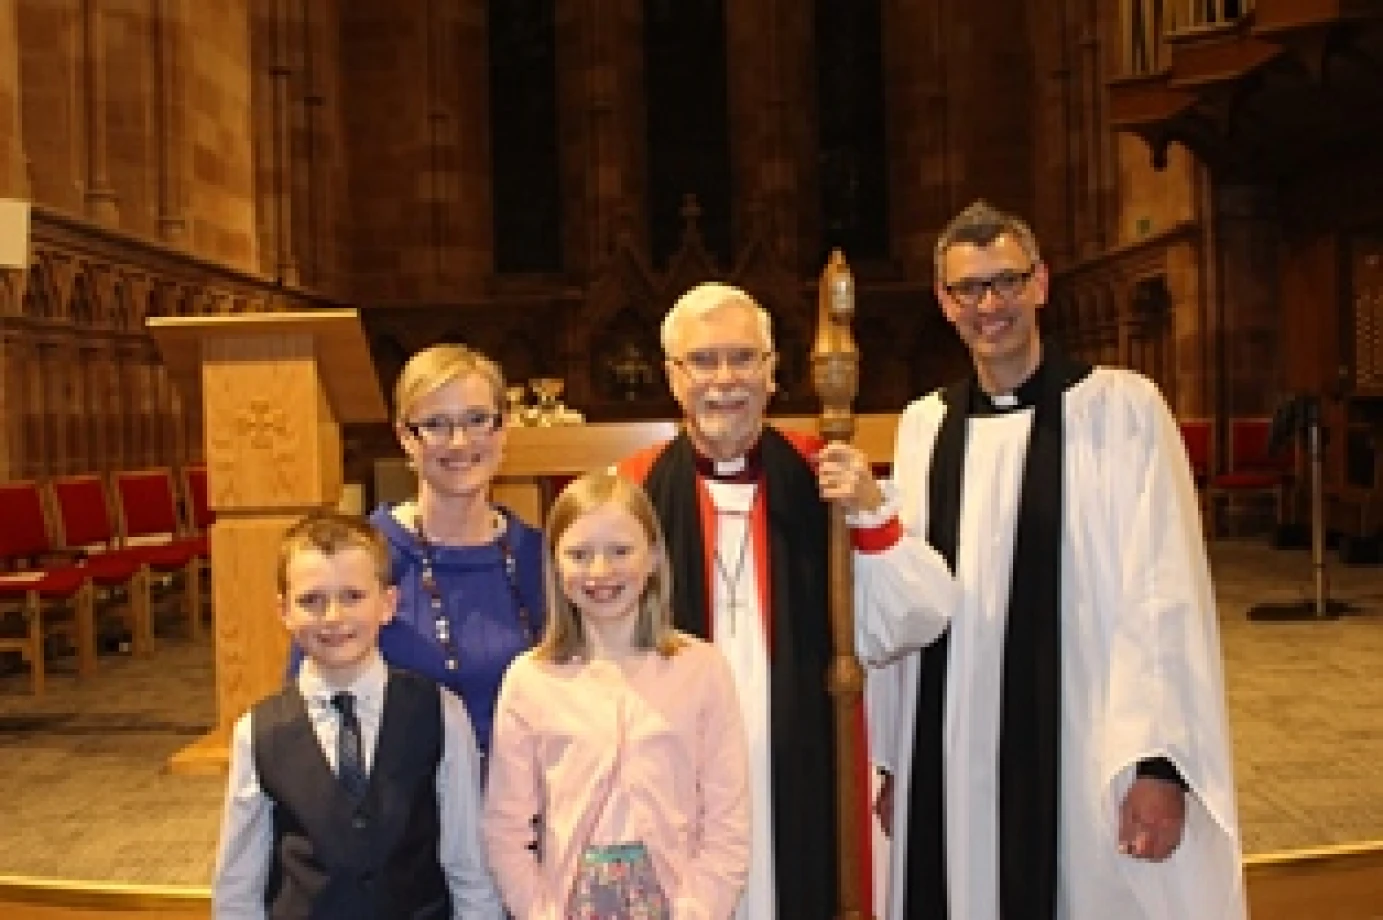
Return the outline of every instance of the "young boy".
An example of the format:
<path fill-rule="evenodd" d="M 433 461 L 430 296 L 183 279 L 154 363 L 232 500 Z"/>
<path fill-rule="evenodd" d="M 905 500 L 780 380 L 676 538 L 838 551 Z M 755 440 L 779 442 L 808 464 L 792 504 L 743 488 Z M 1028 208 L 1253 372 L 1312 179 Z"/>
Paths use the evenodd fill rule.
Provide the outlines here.
<path fill-rule="evenodd" d="M 294 685 L 262 701 L 237 721 L 233 736 L 228 790 L 213 890 L 214 916 L 220 920 L 321 917 L 342 920 L 385 918 L 501 918 L 500 902 L 485 865 L 478 832 L 479 770 L 473 731 L 462 703 L 426 679 L 386 668 L 376 646 L 379 629 L 393 616 L 397 591 L 388 584 L 388 551 L 378 534 L 360 518 L 325 512 L 309 515 L 290 529 L 281 542 L 277 571 L 282 620 L 306 658 Z"/>

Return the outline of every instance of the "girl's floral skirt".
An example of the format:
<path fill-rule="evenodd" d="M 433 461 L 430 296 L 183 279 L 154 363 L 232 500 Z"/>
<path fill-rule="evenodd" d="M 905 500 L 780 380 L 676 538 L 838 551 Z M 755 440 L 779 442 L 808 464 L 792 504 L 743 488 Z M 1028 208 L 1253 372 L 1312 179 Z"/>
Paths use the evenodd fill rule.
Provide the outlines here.
<path fill-rule="evenodd" d="M 646 847 L 641 843 L 589 846 L 582 855 L 567 907 L 566 920 L 668 920 L 671 913 L 666 897 L 659 884 Z"/>

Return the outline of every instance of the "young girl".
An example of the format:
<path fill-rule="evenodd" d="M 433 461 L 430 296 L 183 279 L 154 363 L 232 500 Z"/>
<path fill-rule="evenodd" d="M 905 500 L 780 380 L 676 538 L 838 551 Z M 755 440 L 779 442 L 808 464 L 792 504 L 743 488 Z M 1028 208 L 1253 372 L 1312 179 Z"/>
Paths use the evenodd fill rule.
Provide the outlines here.
<path fill-rule="evenodd" d="M 549 619 L 540 646 L 516 659 L 504 678 L 497 707 L 483 828 L 489 858 L 508 909 L 521 920 L 729 920 L 739 899 L 750 861 L 746 741 L 728 665 L 711 645 L 671 629 L 669 565 L 656 515 L 640 487 L 609 472 L 580 478 L 565 489 L 551 508 L 545 535 Z M 538 851 L 531 848 L 536 815 Z"/>

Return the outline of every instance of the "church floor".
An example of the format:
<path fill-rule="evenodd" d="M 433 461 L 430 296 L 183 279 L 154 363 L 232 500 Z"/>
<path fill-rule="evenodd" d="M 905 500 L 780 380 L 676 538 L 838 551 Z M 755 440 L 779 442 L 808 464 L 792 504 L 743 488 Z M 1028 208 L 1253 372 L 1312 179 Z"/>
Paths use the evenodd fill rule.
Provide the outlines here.
<path fill-rule="evenodd" d="M 214 721 L 211 644 L 163 638 L 153 660 L 104 655 L 97 678 L 78 684 L 65 662 L 57 662 L 45 698 L 30 696 L 23 673 L 0 678 L 0 875 L 125 882 L 164 886 L 203 886 L 210 880 L 222 789 L 221 779 L 168 775 L 162 768 L 168 756 L 201 735 Z M 1219 597 L 1241 816 L 1247 854 L 1258 854 L 1383 838 L 1383 636 L 1383 569 L 1331 567 L 1335 597 L 1358 604 L 1363 614 L 1331 622 L 1299 624 L 1249 623 L 1243 614 L 1252 603 L 1301 600 L 1310 594 L 1309 557 L 1302 551 L 1278 552 L 1248 541 L 1216 544 L 1213 559 Z"/>

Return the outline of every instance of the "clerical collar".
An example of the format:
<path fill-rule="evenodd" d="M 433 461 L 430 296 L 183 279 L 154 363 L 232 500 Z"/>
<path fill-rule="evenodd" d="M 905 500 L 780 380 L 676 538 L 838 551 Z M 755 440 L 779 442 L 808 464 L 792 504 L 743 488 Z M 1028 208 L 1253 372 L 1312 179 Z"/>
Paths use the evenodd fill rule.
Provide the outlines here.
<path fill-rule="evenodd" d="M 758 443 L 745 456 L 726 461 L 717 461 L 697 453 L 695 457 L 695 465 L 698 473 L 701 477 L 721 482 L 732 483 L 752 483 L 758 481 L 762 470 L 762 461 Z"/>
<path fill-rule="evenodd" d="M 973 416 L 999 415 L 1033 407 L 1036 403 L 1041 391 L 1042 381 L 1045 375 L 1046 364 L 1045 359 L 1022 384 L 1011 392 L 992 396 L 984 391 L 977 381 L 971 389 L 969 414 Z"/>

